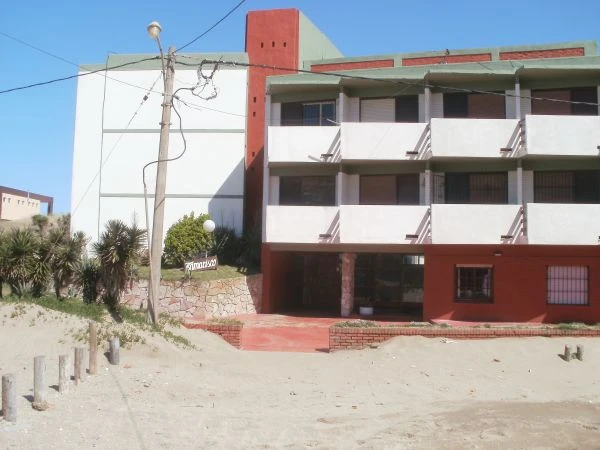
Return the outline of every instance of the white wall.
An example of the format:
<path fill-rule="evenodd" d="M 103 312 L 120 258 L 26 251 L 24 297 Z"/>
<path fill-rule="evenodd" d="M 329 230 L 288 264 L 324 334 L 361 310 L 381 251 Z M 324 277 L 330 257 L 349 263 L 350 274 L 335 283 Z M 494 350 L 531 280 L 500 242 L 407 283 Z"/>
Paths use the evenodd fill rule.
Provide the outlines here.
<path fill-rule="evenodd" d="M 266 238 L 266 242 L 271 243 L 339 243 L 339 207 L 312 206 L 273 206 L 269 205 L 267 208 L 266 223 L 267 227 Z M 332 236 L 320 238 L 319 234 L 326 234 L 328 233 Z"/>
<path fill-rule="evenodd" d="M 6 193 L 2 193 L 1 200 L 2 203 L 1 208 L 2 214 L 0 219 L 5 220 L 17 220 L 33 216 L 39 214 L 41 209 L 39 200 L 30 199 L 30 198 Z"/>
<path fill-rule="evenodd" d="M 526 119 L 527 145 L 527 154 L 532 155 L 575 156 L 599 156 L 598 145 L 600 145 L 600 116 L 563 116 L 541 115 L 529 115 Z"/>
<path fill-rule="evenodd" d="M 551 245 L 598 245 L 600 233 L 600 205 L 594 204 L 556 204 L 530 203 L 527 206 L 528 230 L 528 244 Z"/>
<path fill-rule="evenodd" d="M 360 176 L 357 174 L 350 174 L 342 173 L 342 205 L 359 205 L 360 183 Z"/>
<path fill-rule="evenodd" d="M 104 108 L 104 126 L 102 126 L 103 111 L 104 77 L 90 76 L 78 78 L 78 85 L 74 148 L 72 190 L 72 230 L 82 230 L 95 241 L 103 228 L 106 221 L 116 217 L 129 222 L 134 214 L 138 216 L 138 222 L 144 223 L 142 168 L 145 164 L 156 159 L 158 152 L 163 84 L 159 70 L 111 71 L 108 76 L 146 89 L 139 89 L 107 78 Z M 234 227 L 238 233 L 242 232 L 247 81 L 247 71 L 221 69 L 215 74 L 214 81 L 218 94 L 214 100 L 206 101 L 193 95 L 188 91 L 179 91 L 176 95 L 193 106 L 194 110 L 175 99 L 174 106 L 182 117 L 182 126 L 187 143 L 186 153 L 180 159 L 168 163 L 164 231 L 186 213 L 210 213 L 217 224 Z M 172 110 L 169 156 L 174 158 L 183 151 L 183 143 L 179 130 L 179 118 Z M 197 79 L 196 70 L 178 70 L 175 74 L 175 89 L 194 86 Z M 148 193 L 154 195 L 156 164 L 146 170 Z M 155 84 L 146 101 L 142 101 L 147 90 Z"/>
<path fill-rule="evenodd" d="M 342 160 L 405 160 L 415 158 L 405 153 L 408 151 L 417 151 L 422 156 L 425 149 L 425 135 L 426 123 L 395 123 L 343 123 L 341 128 L 342 150 Z"/>
<path fill-rule="evenodd" d="M 520 228 L 520 205 L 486 205 L 464 204 L 433 204 L 432 209 L 432 244 L 499 244 L 503 242 L 501 238 L 502 235 L 513 235 L 513 242 L 517 239 Z"/>
<path fill-rule="evenodd" d="M 437 157 L 475 157 L 498 158 L 504 156 L 500 148 L 511 147 L 518 130 L 518 120 L 492 119 L 431 119 L 431 138 L 432 156 Z"/>
<path fill-rule="evenodd" d="M 339 161 L 339 138 L 340 128 L 335 126 L 286 126 L 284 127 L 269 127 L 268 134 L 269 163 L 285 162 L 310 163 L 336 162 Z M 336 156 L 325 159 L 320 155 L 330 153 Z"/>

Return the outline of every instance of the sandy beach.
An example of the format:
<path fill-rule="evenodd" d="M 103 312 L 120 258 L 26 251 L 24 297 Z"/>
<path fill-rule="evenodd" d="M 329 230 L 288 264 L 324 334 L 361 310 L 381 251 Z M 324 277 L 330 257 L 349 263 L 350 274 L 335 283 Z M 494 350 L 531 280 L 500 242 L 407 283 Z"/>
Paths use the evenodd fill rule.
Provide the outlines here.
<path fill-rule="evenodd" d="M 600 445 L 600 339 L 560 339 L 540 338 L 457 341 L 400 336 L 373 349 L 327 353 L 244 352 L 234 349 L 216 336 L 200 330 L 175 330 L 193 342 L 197 349 L 184 349 L 148 333 L 146 344 L 121 350 L 121 365 L 111 367 L 103 356 L 99 358 L 99 372 L 64 395 L 49 387 L 50 410 L 40 412 L 33 410 L 27 397 L 33 394 L 33 357 L 46 355 L 48 386 L 58 384 L 58 355 L 73 352 L 75 331 L 86 328 L 87 321 L 32 306 L 19 316 L 11 318 L 15 305 L 0 304 L 0 374 L 14 373 L 18 380 L 18 419 L 15 424 L 0 420 L 0 448 L 112 449 L 205 448 L 267 448 L 402 449 L 454 448 L 599 449 Z M 585 360 L 566 362 L 558 356 L 566 344 L 585 345 Z"/>

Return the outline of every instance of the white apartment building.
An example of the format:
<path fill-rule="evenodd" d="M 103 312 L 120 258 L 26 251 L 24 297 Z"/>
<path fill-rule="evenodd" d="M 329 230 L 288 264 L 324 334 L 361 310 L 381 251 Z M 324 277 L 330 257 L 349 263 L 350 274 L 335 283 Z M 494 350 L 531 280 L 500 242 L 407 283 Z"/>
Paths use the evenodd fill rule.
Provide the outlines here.
<path fill-rule="evenodd" d="M 133 62 L 119 69 L 78 77 L 71 206 L 72 229 L 83 231 L 95 241 L 102 232 L 107 221 L 118 218 L 129 224 L 135 218 L 140 226 L 146 226 L 142 170 L 145 165 L 157 159 L 159 141 L 163 84 L 160 60 L 140 61 L 156 55 L 110 55 L 105 63 L 80 66 L 80 74 Z M 175 107 L 181 116 L 181 125 L 176 112 L 172 111 L 169 154 L 172 159 L 184 151 L 182 132 L 187 143 L 186 151 L 180 158 L 168 163 L 165 211 L 165 234 L 171 224 L 190 212 L 210 214 L 217 224 L 230 227 L 241 233 L 243 225 L 244 164 L 246 131 L 247 69 L 224 65 L 214 74 L 213 83 L 197 96 L 188 90 L 179 90 L 196 86 L 198 82 L 197 65 L 204 59 L 225 59 L 229 61 L 248 62 L 246 53 L 178 54 L 174 77 Z M 146 171 L 147 191 L 149 195 L 148 210 L 151 223 L 157 167 L 154 163 Z M 215 88 L 216 98 L 205 100 Z M 205 74 L 209 73 L 212 66 L 206 65 Z"/>

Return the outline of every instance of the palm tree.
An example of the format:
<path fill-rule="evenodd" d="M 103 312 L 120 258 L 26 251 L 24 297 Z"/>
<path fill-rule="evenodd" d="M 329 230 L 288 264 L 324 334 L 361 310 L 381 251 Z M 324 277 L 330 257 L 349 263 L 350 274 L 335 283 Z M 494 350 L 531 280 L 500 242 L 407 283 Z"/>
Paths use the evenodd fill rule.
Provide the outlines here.
<path fill-rule="evenodd" d="M 104 287 L 104 301 L 110 308 L 114 309 L 119 305 L 121 293 L 125 288 L 131 274 L 135 262 L 142 248 L 146 231 L 139 228 L 135 222 L 132 226 L 128 226 L 119 220 L 111 220 L 106 225 L 105 231 L 101 235 L 100 240 L 94 244 L 93 248 L 100 262 L 102 283 Z"/>

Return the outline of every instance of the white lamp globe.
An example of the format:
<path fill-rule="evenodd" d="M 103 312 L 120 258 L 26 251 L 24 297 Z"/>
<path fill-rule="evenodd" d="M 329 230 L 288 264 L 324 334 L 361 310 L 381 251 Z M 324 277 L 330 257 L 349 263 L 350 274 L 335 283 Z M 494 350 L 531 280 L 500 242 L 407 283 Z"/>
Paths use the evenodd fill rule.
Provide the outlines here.
<path fill-rule="evenodd" d="M 214 221 L 213 221 L 209 219 L 204 221 L 203 226 L 204 231 L 211 233 L 213 232 L 216 226 Z"/>
<path fill-rule="evenodd" d="M 147 26 L 147 30 L 150 37 L 155 40 L 159 37 L 159 35 L 162 30 L 162 29 L 159 23 L 155 21 L 153 21 Z"/>

